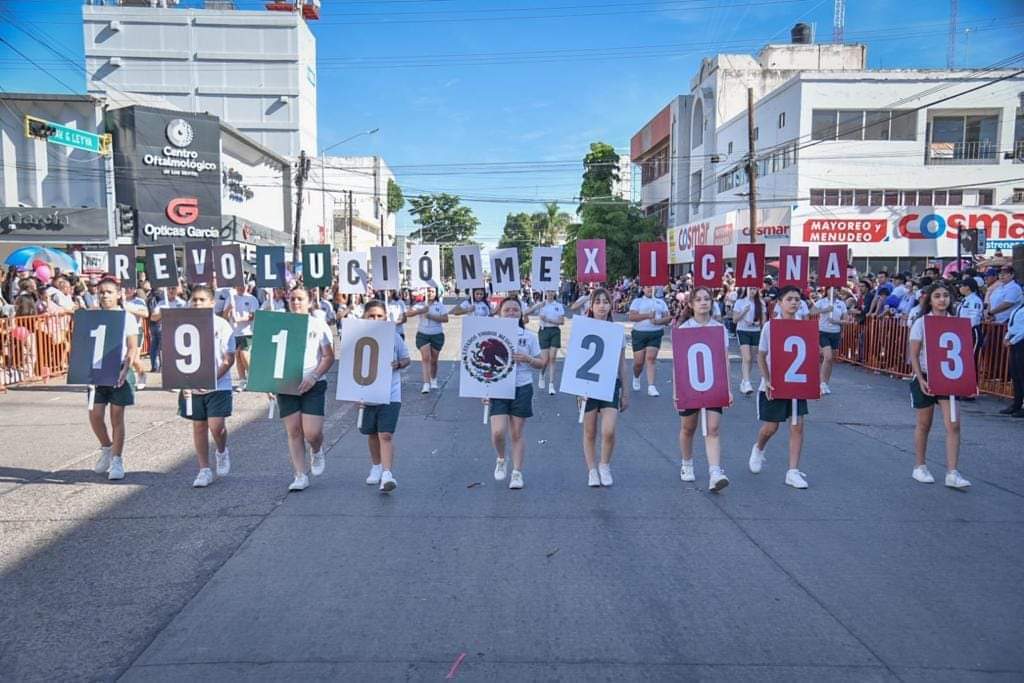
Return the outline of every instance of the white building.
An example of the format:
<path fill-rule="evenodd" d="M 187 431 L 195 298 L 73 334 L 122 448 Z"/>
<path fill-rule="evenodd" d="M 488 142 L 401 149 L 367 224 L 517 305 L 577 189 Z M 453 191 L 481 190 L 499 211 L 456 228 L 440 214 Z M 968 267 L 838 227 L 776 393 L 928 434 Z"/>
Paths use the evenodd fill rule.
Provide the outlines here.
<path fill-rule="evenodd" d="M 332 243 L 339 250 L 368 251 L 371 246 L 391 246 L 395 244 L 396 228 L 396 214 L 387 211 L 389 181 L 395 181 L 393 173 L 380 156 L 327 156 L 312 159 L 307 186 L 308 205 L 304 208 L 303 233 L 307 240 L 311 239 L 310 225 L 315 225 L 314 240 L 322 234 L 322 243 Z M 319 226 L 326 226 L 321 234 Z"/>
<path fill-rule="evenodd" d="M 97 95 L 119 95 L 142 94 L 159 96 L 183 111 L 211 113 L 266 147 L 283 156 L 297 156 L 302 149 L 312 154 L 317 150 L 317 94 L 316 41 L 305 20 L 320 16 L 307 1 L 271 3 L 277 7 L 294 11 L 235 11 L 232 2 L 207 0 L 204 9 L 177 9 L 175 0 L 112 0 L 111 4 L 85 4 L 82 9 L 87 92 Z"/>
<path fill-rule="evenodd" d="M 641 206 L 666 226 L 672 263 L 690 263 L 695 244 L 723 244 L 727 256 L 734 255 L 736 241 L 749 241 L 748 183 L 745 168 L 748 151 L 747 88 L 754 88 L 759 238 L 767 243 L 769 255 L 776 255 L 780 244 L 850 243 L 857 265 L 873 269 L 909 267 L 909 260 L 956 256 L 956 226 L 986 227 L 990 250 L 1024 243 L 1024 182 L 1012 180 L 1024 176 L 1024 78 L 1007 71 L 867 70 L 864 45 L 768 45 L 757 55 L 718 55 L 704 60 L 687 93 L 675 98 L 632 138 L 631 157 L 641 170 Z"/>
<path fill-rule="evenodd" d="M 624 199 L 628 201 L 633 201 L 633 167 L 629 155 L 620 155 L 618 171 L 619 179 L 613 185 L 612 192 L 612 196 L 620 199 Z"/>

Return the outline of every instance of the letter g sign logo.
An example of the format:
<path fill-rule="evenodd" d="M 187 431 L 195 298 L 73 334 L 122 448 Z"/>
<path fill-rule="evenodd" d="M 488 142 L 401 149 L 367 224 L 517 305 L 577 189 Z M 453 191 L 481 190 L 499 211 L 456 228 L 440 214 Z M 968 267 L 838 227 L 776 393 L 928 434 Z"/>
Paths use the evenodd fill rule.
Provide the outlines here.
<path fill-rule="evenodd" d="M 185 225 L 194 222 L 199 214 L 198 198 L 175 198 L 170 201 L 166 208 L 166 214 L 169 220 L 180 225 Z"/>

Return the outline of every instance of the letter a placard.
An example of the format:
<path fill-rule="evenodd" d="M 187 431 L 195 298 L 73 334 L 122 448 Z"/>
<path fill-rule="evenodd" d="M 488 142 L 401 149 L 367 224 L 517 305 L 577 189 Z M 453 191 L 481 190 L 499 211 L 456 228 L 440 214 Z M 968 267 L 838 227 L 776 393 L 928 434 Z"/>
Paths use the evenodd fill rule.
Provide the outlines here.
<path fill-rule="evenodd" d="M 723 247 L 719 245 L 697 245 L 694 250 L 695 254 L 694 259 L 693 283 L 695 287 L 701 286 L 712 288 L 721 288 L 724 271 Z"/>
<path fill-rule="evenodd" d="M 753 244 L 737 244 L 735 282 L 736 287 L 752 287 L 761 288 L 765 275 L 765 253 L 766 245 L 762 243 Z"/>
<path fill-rule="evenodd" d="M 577 281 L 583 283 L 593 282 L 598 283 L 605 282 L 607 277 L 606 272 L 606 244 L 604 239 L 577 240 L 576 252 L 577 260 Z"/>
<path fill-rule="evenodd" d="M 802 290 L 807 288 L 808 284 L 809 262 L 809 248 L 805 246 L 781 246 L 779 262 L 779 287 L 796 286 Z"/>
<path fill-rule="evenodd" d="M 641 286 L 659 286 L 668 283 L 668 243 L 661 241 L 639 243 L 639 282 Z"/>
<path fill-rule="evenodd" d="M 344 332 L 340 340 L 340 352 L 338 364 L 337 400 L 377 404 L 388 404 L 390 400 L 393 369 L 391 364 L 394 358 L 395 323 L 369 320 L 351 319 L 344 322 Z"/>
<path fill-rule="evenodd" d="M 844 245 L 820 245 L 818 252 L 818 287 L 843 287 L 846 283 L 848 246 Z"/>

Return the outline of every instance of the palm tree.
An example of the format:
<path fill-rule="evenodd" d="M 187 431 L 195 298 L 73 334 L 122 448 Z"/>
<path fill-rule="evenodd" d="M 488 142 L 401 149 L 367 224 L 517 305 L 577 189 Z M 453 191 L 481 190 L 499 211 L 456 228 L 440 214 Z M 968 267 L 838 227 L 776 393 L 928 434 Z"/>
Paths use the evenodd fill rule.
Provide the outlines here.
<path fill-rule="evenodd" d="M 572 221 L 571 217 L 566 213 L 559 210 L 558 202 L 545 203 L 545 211 L 541 225 L 537 226 L 537 241 L 540 246 L 552 246 L 566 238 L 566 230 Z"/>

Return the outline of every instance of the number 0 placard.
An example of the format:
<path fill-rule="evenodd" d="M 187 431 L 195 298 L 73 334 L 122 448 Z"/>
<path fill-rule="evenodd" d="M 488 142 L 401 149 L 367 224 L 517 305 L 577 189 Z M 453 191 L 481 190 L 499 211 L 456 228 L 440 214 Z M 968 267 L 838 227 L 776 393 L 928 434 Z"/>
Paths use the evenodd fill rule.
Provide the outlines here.
<path fill-rule="evenodd" d="M 673 328 L 672 333 L 672 345 L 674 364 L 674 381 L 676 410 L 725 407 L 729 402 L 729 381 L 725 332 L 723 326 L 715 325 L 697 328 Z"/>
<path fill-rule="evenodd" d="M 215 335 L 214 330 L 213 309 L 198 309 L 180 308 L 163 310 L 161 319 L 163 340 L 161 347 L 162 387 L 166 389 L 197 389 L 212 390 L 216 389 Z"/>
<path fill-rule="evenodd" d="M 772 399 L 820 399 L 820 371 L 818 361 L 818 327 L 815 321 L 774 319 L 769 323 L 770 367 L 771 381 L 773 386 Z"/>
<path fill-rule="evenodd" d="M 391 365 L 394 358 L 395 328 L 394 323 L 379 321 L 353 319 L 345 321 L 343 334 L 340 341 L 340 354 L 338 364 L 338 379 L 336 395 L 337 400 L 360 402 L 371 404 L 389 404 L 393 369 Z"/>
<path fill-rule="evenodd" d="M 933 394 L 943 396 L 974 396 L 978 394 L 976 369 L 974 361 L 970 320 L 966 318 L 928 315 L 924 317 L 924 341 L 927 359 L 927 377 L 930 390 Z"/>
<path fill-rule="evenodd" d="M 566 349 L 566 356 L 560 388 L 561 392 L 594 399 L 609 401 L 613 400 L 616 380 L 619 374 L 621 352 L 624 339 L 624 328 L 616 323 L 597 320 L 584 316 L 575 316 L 572 320 L 571 336 Z"/>
<path fill-rule="evenodd" d="M 266 311 L 256 311 L 253 325 L 253 343 L 247 391 L 297 395 L 303 376 L 303 363 L 310 316 L 300 314 Z"/>
<path fill-rule="evenodd" d="M 116 383 L 120 372 L 123 353 L 125 317 L 126 313 L 122 310 L 82 310 L 75 311 L 72 344 L 69 359 L 68 384 L 112 386 Z"/>

